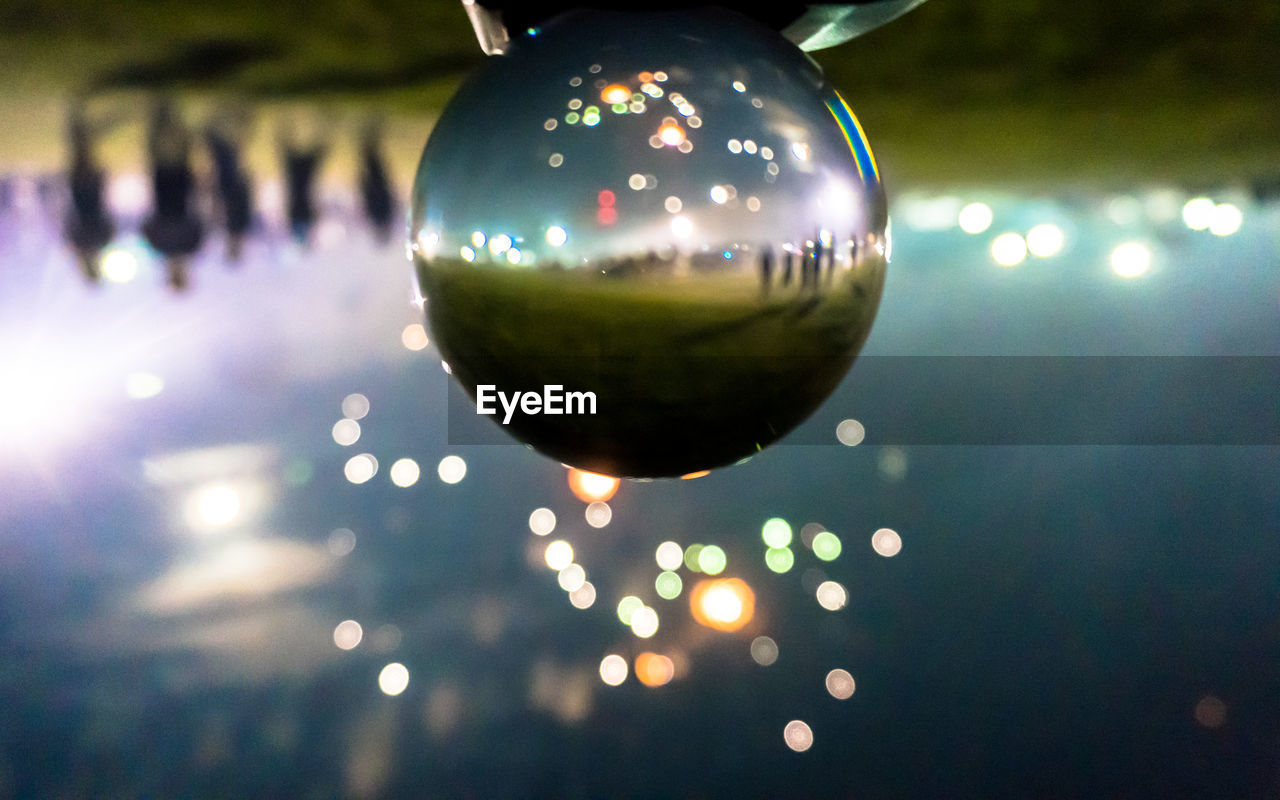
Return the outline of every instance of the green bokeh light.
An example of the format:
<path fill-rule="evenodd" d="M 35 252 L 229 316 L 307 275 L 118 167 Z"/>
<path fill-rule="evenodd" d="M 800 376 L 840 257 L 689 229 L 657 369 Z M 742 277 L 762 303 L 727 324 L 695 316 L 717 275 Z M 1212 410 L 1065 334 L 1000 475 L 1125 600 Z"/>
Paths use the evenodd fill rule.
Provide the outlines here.
<path fill-rule="evenodd" d="M 710 545 L 702 548 L 698 556 L 698 563 L 702 571 L 709 575 L 716 575 L 723 571 L 727 565 L 727 557 L 723 550 L 717 546 Z"/>
<path fill-rule="evenodd" d="M 624 103 L 616 103 L 611 106 L 613 113 L 618 114 L 625 114 L 628 110 L 628 104 Z"/>
<path fill-rule="evenodd" d="M 765 557 L 765 561 L 768 568 L 776 573 L 784 573 L 789 571 L 792 567 L 794 563 L 794 555 L 790 548 L 786 547 L 770 547 L 766 552 Z"/>
<path fill-rule="evenodd" d="M 816 534 L 812 542 L 812 548 L 815 555 L 820 559 L 826 561 L 835 560 L 840 554 L 842 550 L 841 540 L 834 534 L 829 531 L 823 531 Z"/>
<path fill-rule="evenodd" d="M 687 568 L 694 572 L 702 572 L 699 562 L 700 554 L 703 548 L 703 545 L 695 543 L 686 548 L 684 556 L 684 563 Z"/>
<path fill-rule="evenodd" d="M 792 542 L 792 530 L 790 525 L 784 520 L 780 518 L 772 518 L 765 522 L 762 531 L 762 537 L 767 546 L 771 548 L 785 548 Z"/>
<path fill-rule="evenodd" d="M 571 111 L 565 115 L 565 119 L 566 123 L 571 124 L 576 124 L 580 119 L 580 115 L 576 111 Z"/>
<path fill-rule="evenodd" d="M 677 573 L 669 571 L 664 571 L 658 575 L 655 581 L 655 588 L 658 595 L 664 599 L 670 600 L 679 596 L 682 590 L 682 580 Z"/>
<path fill-rule="evenodd" d="M 630 625 L 634 614 L 645 606 L 638 597 L 632 596 L 626 596 L 619 601 L 617 609 L 617 614 L 620 620 L 626 625 Z"/>

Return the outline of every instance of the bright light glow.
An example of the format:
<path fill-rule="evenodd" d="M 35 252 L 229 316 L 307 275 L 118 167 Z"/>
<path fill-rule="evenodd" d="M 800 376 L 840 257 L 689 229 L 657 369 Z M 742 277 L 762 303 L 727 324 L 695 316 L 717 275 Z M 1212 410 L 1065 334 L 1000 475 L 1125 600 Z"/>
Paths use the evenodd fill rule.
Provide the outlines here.
<path fill-rule="evenodd" d="M 552 168 L 558 168 L 563 164 L 564 158 L 562 154 L 557 152 L 558 153 L 553 153 L 549 156 L 548 163 Z"/>
<path fill-rule="evenodd" d="M 437 470 L 440 480 L 447 484 L 457 484 L 465 477 L 467 469 L 466 463 L 461 457 L 454 455 L 450 455 L 445 457 L 439 462 Z"/>
<path fill-rule="evenodd" d="M 773 572 L 781 574 L 788 572 L 794 564 L 794 554 L 789 547 L 783 547 L 781 548 L 769 548 L 766 550 L 765 557 L 766 566 Z"/>
<path fill-rule="evenodd" d="M 784 741 L 788 748 L 796 752 L 804 752 L 811 748 L 814 739 L 811 727 L 801 720 L 794 720 L 787 723 L 784 729 Z"/>
<path fill-rule="evenodd" d="M 620 84 L 611 84 L 603 89 L 600 96 L 602 101 L 610 105 L 622 103 L 627 103 L 631 98 L 632 92 L 627 86 Z"/>
<path fill-rule="evenodd" d="M 559 571 L 558 576 L 558 582 L 561 588 L 567 592 L 572 592 L 581 588 L 586 583 L 586 575 L 583 567 L 575 563 L 571 563 Z"/>
<path fill-rule="evenodd" d="M 736 139 L 729 139 L 727 142 L 727 147 L 731 153 L 738 154 L 742 152 L 742 143 Z"/>
<path fill-rule="evenodd" d="M 429 343 L 429 339 L 424 326 L 419 323 L 413 323 L 406 326 L 403 330 L 401 336 L 401 340 L 404 347 L 411 351 L 419 351 L 427 347 Z"/>
<path fill-rule="evenodd" d="M 993 222 L 993 211 L 986 203 L 975 202 L 964 206 L 957 215 L 957 222 L 963 231 L 970 234 L 979 234 L 985 232 Z"/>
<path fill-rule="evenodd" d="M 791 154 L 798 160 L 803 161 L 807 161 L 810 156 L 810 149 L 808 143 L 798 142 L 792 142 L 790 149 Z M 743 148 L 750 152 L 754 152 L 754 145 L 751 149 Z"/>
<path fill-rule="evenodd" d="M 644 685 L 650 687 L 658 687 L 670 682 L 674 676 L 675 671 L 673 662 L 669 657 L 651 652 L 643 652 L 636 657 L 635 664 L 635 673 L 638 680 Z"/>
<path fill-rule="evenodd" d="M 620 479 L 586 471 L 571 467 L 568 474 L 568 485 L 573 494 L 580 500 L 588 503 L 596 501 L 603 502 L 607 501 L 615 495 L 620 485 Z"/>
<path fill-rule="evenodd" d="M 1209 227 L 1210 232 L 1217 236 L 1227 236 L 1238 232 L 1242 225 L 1243 215 L 1238 207 L 1229 203 L 1223 203 L 1215 206 L 1211 215 Z"/>
<path fill-rule="evenodd" d="M 464 245 L 459 249 L 460 256 L 464 261 L 469 262 L 475 261 L 476 253 L 472 248 Z"/>
<path fill-rule="evenodd" d="M 486 244 L 487 238 L 485 234 L 481 231 L 474 231 L 471 236 L 471 244 L 476 248 L 481 248 Z"/>
<path fill-rule="evenodd" d="M 664 201 L 664 206 L 665 210 L 672 214 L 679 213 L 682 208 L 682 201 L 677 196 L 668 196 Z"/>
<path fill-rule="evenodd" d="M 677 573 L 670 571 L 664 571 L 658 575 L 655 581 L 655 589 L 658 595 L 663 599 L 670 600 L 678 597 L 682 590 L 683 586 L 682 580 Z"/>
<path fill-rule="evenodd" d="M 1182 211 L 1182 219 L 1188 228 L 1194 230 L 1204 230 L 1210 227 L 1216 205 L 1212 200 L 1206 197 L 1198 197 L 1185 202 Z"/>
<path fill-rule="evenodd" d="M 644 607 L 643 601 L 634 596 L 625 596 L 619 601 L 616 611 L 618 617 L 621 622 L 626 625 L 630 625 L 636 612 Z"/>
<path fill-rule="evenodd" d="M 530 529 L 533 534 L 540 536 L 545 536 L 552 532 L 556 526 L 556 516 L 553 511 L 547 508 L 537 508 L 530 515 L 528 523 Z"/>
<path fill-rule="evenodd" d="M 1062 249 L 1065 243 L 1065 236 L 1060 227 L 1051 223 L 1042 223 L 1031 228 L 1026 235 L 1026 246 L 1031 255 L 1042 258 L 1047 258 L 1057 255 Z"/>
<path fill-rule="evenodd" d="M 838 424 L 836 430 L 836 437 L 839 442 L 847 446 L 855 446 L 861 443 L 865 437 L 865 428 L 859 421 L 852 419 L 846 419 Z"/>
<path fill-rule="evenodd" d="M 370 403 L 368 399 L 365 395 L 358 393 L 353 393 L 344 398 L 341 405 L 341 409 L 344 416 L 349 419 L 356 420 L 362 419 L 369 413 L 370 407 Z"/>
<path fill-rule="evenodd" d="M 682 127 L 673 121 L 660 125 L 656 134 L 664 145 L 671 147 L 676 147 L 685 142 L 686 135 Z"/>
<path fill-rule="evenodd" d="M 363 633 L 361 625 L 354 620 L 345 620 L 337 625 L 333 632 L 333 639 L 335 644 L 339 649 L 346 650 L 354 649 L 362 641 Z"/>
<path fill-rule="evenodd" d="M 997 236 L 993 241 L 990 248 L 991 255 L 997 264 L 1007 267 L 1015 266 L 1025 261 L 1028 249 L 1026 241 L 1020 234 L 1009 232 Z"/>
<path fill-rule="evenodd" d="M 1112 270 L 1118 275 L 1125 278 L 1136 278 L 1145 274 L 1150 270 L 1152 258 L 1150 249 L 1146 244 L 1139 242 L 1128 242 L 1118 246 L 1112 251 L 1110 259 Z"/>
<path fill-rule="evenodd" d="M 755 154 L 757 151 L 757 145 L 753 140 L 747 139 L 742 142 L 743 151 L 748 154 Z M 807 145 L 801 145 L 805 152 L 807 157 Z"/>
<path fill-rule="evenodd" d="M 639 609 L 631 616 L 631 629 L 636 636 L 642 638 L 651 638 L 656 632 L 659 625 L 658 615 L 654 609 L 646 606 Z"/>
<path fill-rule="evenodd" d="M 819 604 L 826 610 L 835 611 L 843 608 L 847 605 L 848 597 L 846 589 L 840 584 L 834 581 L 824 581 L 817 587 L 815 594 Z"/>
<path fill-rule="evenodd" d="M 220 526 L 228 524 L 233 521 L 240 511 L 241 505 L 239 494 L 232 488 L 225 486 L 215 486 L 204 489 L 200 494 L 197 503 L 199 517 L 205 524 L 213 526 Z"/>
<path fill-rule="evenodd" d="M 389 473 L 392 482 L 398 487 L 404 488 L 414 485 L 420 478 L 420 468 L 417 462 L 409 458 L 401 458 L 392 464 Z"/>
<path fill-rule="evenodd" d="M 509 262 L 513 264 L 518 264 L 521 262 L 523 254 L 520 250 L 514 247 L 510 247 L 506 252 L 506 257 Z"/>
<path fill-rule="evenodd" d="M 344 467 L 344 474 L 347 480 L 354 484 L 362 484 L 367 482 L 376 474 L 378 467 L 378 462 L 371 454 L 363 453 L 349 458 Z"/>
<path fill-rule="evenodd" d="M 602 681 L 609 686 L 618 686 L 626 680 L 629 670 L 627 660 L 618 654 L 609 654 L 602 659 L 599 668 L 599 673 Z"/>
<path fill-rule="evenodd" d="M 762 538 L 768 547 L 780 548 L 788 546 L 792 542 L 793 534 L 791 526 L 784 520 L 780 518 L 771 518 L 765 522 L 762 528 Z"/>
<path fill-rule="evenodd" d="M 549 568 L 558 572 L 573 563 L 574 555 L 572 547 L 566 540 L 554 540 L 547 545 L 544 555 L 545 562 Z"/>
<path fill-rule="evenodd" d="M 138 272 L 138 261 L 135 255 L 127 250 L 113 248 L 105 251 L 101 256 L 100 269 L 103 278 L 110 282 L 121 283 L 128 282 L 134 279 Z"/>
<path fill-rule="evenodd" d="M 654 71 L 654 80 L 659 83 L 667 81 L 668 77 L 667 73 L 663 71 Z"/>
<path fill-rule="evenodd" d="M 758 212 L 761 206 L 761 202 L 759 198 L 755 196 L 749 196 L 746 202 L 748 210 L 752 212 Z"/>
<path fill-rule="evenodd" d="M 824 561 L 832 561 L 839 557 L 842 550 L 841 540 L 833 533 L 829 531 L 821 531 L 813 536 L 812 549 L 816 557 Z"/>
<path fill-rule="evenodd" d="M 855 690 L 855 682 L 850 673 L 843 669 L 836 668 L 830 671 L 825 678 L 825 685 L 827 690 L 835 699 L 844 700 L 852 696 Z"/>
<path fill-rule="evenodd" d="M 393 662 L 386 665 L 380 672 L 378 680 L 380 689 L 389 696 L 396 696 L 400 694 L 407 688 L 409 681 L 409 670 L 402 664 Z"/>
<path fill-rule="evenodd" d="M 702 470 L 685 474 L 679 477 L 682 480 L 691 480 L 704 477 L 710 474 L 710 470 Z"/>
<path fill-rule="evenodd" d="M 686 238 L 691 235 L 693 228 L 692 221 L 682 215 L 673 218 L 670 225 L 673 234 L 679 238 Z"/>
<path fill-rule="evenodd" d="M 732 88 L 737 92 L 742 93 L 746 90 L 745 84 L 741 81 L 734 81 L 732 84 Z"/>
<path fill-rule="evenodd" d="M 750 622 L 754 615 L 754 593 L 745 582 L 737 578 L 698 581 L 690 593 L 690 608 L 695 621 L 707 627 L 722 631 L 736 631 Z"/>
<path fill-rule="evenodd" d="M 680 567 L 683 562 L 683 550 L 678 543 L 671 541 L 666 541 L 659 545 L 655 554 L 656 562 L 661 569 L 669 571 L 676 570 Z"/>
<path fill-rule="evenodd" d="M 779 654 L 778 646 L 774 640 L 767 636 L 759 636 L 753 640 L 750 646 L 750 654 L 753 660 L 758 664 L 762 666 L 769 666 L 776 662 Z"/>
<path fill-rule="evenodd" d="M 567 240 L 567 232 L 562 226 L 552 226 L 547 229 L 545 236 L 547 243 L 554 247 L 559 247 L 565 244 Z"/>
<path fill-rule="evenodd" d="M 577 589 L 569 593 L 569 598 L 571 603 L 575 608 L 582 609 L 590 608 L 594 603 L 596 599 L 596 591 L 594 585 L 587 581 Z"/>
<path fill-rule="evenodd" d="M 359 438 L 361 434 L 361 429 L 360 425 L 356 420 L 344 418 L 335 423 L 331 432 L 331 436 L 336 443 L 342 446 L 349 446 L 355 443 Z"/>
<path fill-rule="evenodd" d="M 164 380 L 159 376 L 151 373 L 135 372 L 128 375 L 125 381 L 125 393 L 129 398 L 139 400 L 153 398 L 162 392 L 164 387 Z"/>
<path fill-rule="evenodd" d="M 612 511 L 610 506 L 606 502 L 597 501 L 589 504 L 585 510 L 585 518 L 588 524 L 594 528 L 602 528 L 608 525 L 612 517 Z"/>
<path fill-rule="evenodd" d="M 698 564 L 701 571 L 709 575 L 716 575 L 723 571 L 727 565 L 727 556 L 720 547 L 713 545 L 707 545 L 700 550 L 698 556 Z"/>
<path fill-rule="evenodd" d="M 716 204 L 721 205 L 728 201 L 729 197 L 728 192 L 724 186 L 717 185 L 712 187 L 709 193 L 710 199 Z"/>
<path fill-rule="evenodd" d="M 505 234 L 498 234 L 490 239 L 488 243 L 488 247 L 491 253 L 495 255 L 500 255 L 507 251 L 513 244 L 511 237 Z"/>
<path fill-rule="evenodd" d="M 872 536 L 871 542 L 874 551 L 884 557 L 893 557 L 900 552 L 902 545 L 901 536 L 895 531 L 888 528 L 880 528 Z"/>
<path fill-rule="evenodd" d="M 645 180 L 644 175 L 637 173 L 631 175 L 628 180 L 628 186 L 633 190 L 639 191 L 645 189 Z"/>

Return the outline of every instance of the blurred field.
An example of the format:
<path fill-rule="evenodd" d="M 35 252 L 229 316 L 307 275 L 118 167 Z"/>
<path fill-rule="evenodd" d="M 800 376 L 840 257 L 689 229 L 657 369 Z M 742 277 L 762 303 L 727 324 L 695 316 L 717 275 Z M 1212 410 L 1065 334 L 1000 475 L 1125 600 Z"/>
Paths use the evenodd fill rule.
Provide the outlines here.
<path fill-rule="evenodd" d="M 1187 0 L 1056 3 L 1049 0 L 933 0 L 906 16 L 854 42 L 815 54 L 859 115 L 892 183 L 1038 184 L 1048 180 L 1130 185 L 1135 180 L 1222 184 L 1280 172 L 1280 4 L 1260 1 L 1208 5 Z M 348 117 L 375 106 L 392 116 L 393 161 L 412 164 L 428 126 L 461 77 L 483 60 L 460 4 L 451 0 L 281 3 L 221 0 L 195 5 L 163 0 L 145 3 L 18 0 L 0 10 L 0 162 L 56 165 L 65 98 L 81 93 L 121 93 L 129 105 L 140 91 L 175 90 L 196 104 L 226 94 L 254 100 L 273 112 L 296 102 Z M 130 148 L 120 145 L 119 158 L 130 158 Z"/>

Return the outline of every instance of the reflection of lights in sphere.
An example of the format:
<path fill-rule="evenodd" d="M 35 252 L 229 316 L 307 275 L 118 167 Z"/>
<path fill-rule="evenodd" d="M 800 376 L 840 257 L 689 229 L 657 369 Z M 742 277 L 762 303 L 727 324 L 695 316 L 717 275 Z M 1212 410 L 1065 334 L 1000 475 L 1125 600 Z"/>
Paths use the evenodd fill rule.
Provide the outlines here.
<path fill-rule="evenodd" d="M 586 503 L 599 502 L 606 502 L 615 495 L 620 485 L 620 479 L 572 468 L 570 468 L 568 478 L 569 488 L 578 499 Z"/>
<path fill-rule="evenodd" d="M 595 397 L 594 414 L 516 413 L 503 429 L 560 462 L 608 475 L 648 477 L 685 475 L 733 463 L 758 452 L 804 420 L 840 383 L 870 330 L 883 286 L 887 209 L 876 163 L 855 117 L 812 60 L 778 33 L 724 8 L 694 8 L 639 14 L 590 9 L 561 14 L 531 34 L 518 34 L 474 74 L 443 111 L 424 152 L 414 185 L 409 238 L 435 344 L 457 381 L 474 397 L 479 384 L 510 392 L 551 385 Z"/>
<path fill-rule="evenodd" d="M 720 631 L 736 631 L 748 624 L 754 616 L 754 593 L 745 582 L 737 577 L 717 580 L 704 580 L 697 583 L 690 594 L 690 606 L 694 619 L 700 624 Z"/>

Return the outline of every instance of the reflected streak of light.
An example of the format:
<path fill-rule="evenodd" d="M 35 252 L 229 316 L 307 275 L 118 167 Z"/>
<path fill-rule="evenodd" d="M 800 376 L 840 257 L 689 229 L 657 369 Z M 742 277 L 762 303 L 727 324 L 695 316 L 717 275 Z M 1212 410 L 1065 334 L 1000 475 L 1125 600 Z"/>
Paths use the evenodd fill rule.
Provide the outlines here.
<path fill-rule="evenodd" d="M 360 438 L 361 432 L 360 424 L 355 420 L 345 417 L 335 423 L 331 431 L 331 435 L 336 444 L 343 446 L 349 446 L 355 443 Z"/>
<path fill-rule="evenodd" d="M 894 557 L 901 551 L 902 543 L 900 535 L 894 530 L 887 528 L 881 528 L 874 533 L 871 539 L 873 550 L 878 554 L 884 557 Z"/>
<path fill-rule="evenodd" d="M 397 662 L 392 662 L 383 667 L 378 678 L 379 687 L 383 693 L 389 696 L 396 696 L 404 692 L 409 682 L 409 671 L 404 665 Z"/>
<path fill-rule="evenodd" d="M 855 690 L 855 681 L 851 674 L 845 670 L 837 668 L 832 670 L 826 675 L 825 682 L 826 689 L 833 698 L 840 700 L 845 700 L 852 696 Z"/>
<path fill-rule="evenodd" d="M 776 662 L 779 654 L 778 646 L 772 638 L 767 636 L 759 636 L 754 639 L 750 646 L 750 654 L 753 660 L 758 664 L 762 666 L 770 666 Z"/>
<path fill-rule="evenodd" d="M 721 631 L 732 632 L 740 629 L 749 623 L 754 616 L 755 596 L 750 587 L 739 578 L 698 581 L 690 593 L 690 608 L 695 621 L 702 625 Z"/>
<path fill-rule="evenodd" d="M 788 748 L 796 752 L 804 752 L 811 748 L 814 740 L 811 727 L 801 720 L 792 720 L 784 727 L 784 741 Z"/>
<path fill-rule="evenodd" d="M 629 669 L 626 659 L 616 654 L 609 654 L 602 659 L 599 668 L 599 673 L 602 681 L 609 686 L 618 686 L 626 680 Z"/>
<path fill-rule="evenodd" d="M 363 637 L 363 628 L 357 621 L 349 619 L 339 623 L 333 631 L 333 641 L 338 648 L 344 650 L 351 650 L 358 646 Z"/>
<path fill-rule="evenodd" d="M 424 326 L 419 323 L 412 323 L 404 328 L 401 335 L 401 341 L 404 347 L 411 351 L 419 351 L 427 347 L 429 343 L 429 339 Z"/>
<path fill-rule="evenodd" d="M 1140 242 L 1127 242 L 1118 246 L 1112 251 L 1110 259 L 1112 270 L 1121 277 L 1128 278 L 1140 277 L 1148 272 L 1151 266 L 1151 252 L 1148 246 Z"/>
<path fill-rule="evenodd" d="M 420 478 L 420 468 L 415 460 L 408 458 L 402 458 L 393 463 L 389 472 L 391 480 L 397 487 L 405 488 L 414 485 Z"/>
<path fill-rule="evenodd" d="M 544 554 L 544 560 L 549 568 L 558 572 L 573 563 L 574 555 L 572 547 L 566 540 L 554 540 L 547 545 Z"/>
<path fill-rule="evenodd" d="M 556 517 L 553 511 L 546 507 L 535 509 L 530 515 L 528 524 L 532 533 L 539 536 L 545 536 L 554 531 L 556 524 Z"/>
<path fill-rule="evenodd" d="M 440 480 L 447 484 L 457 484 L 465 477 L 467 470 L 466 462 L 460 457 L 455 455 L 448 455 L 439 462 L 437 470 Z"/>
<path fill-rule="evenodd" d="M 568 485 L 573 494 L 580 500 L 584 502 L 605 502 L 611 499 L 616 493 L 620 485 L 620 479 L 586 471 L 571 467 L 568 474 Z"/>
<path fill-rule="evenodd" d="M 635 673 L 638 680 L 647 687 L 658 687 L 668 683 L 674 678 L 675 670 L 673 661 L 668 657 L 660 654 L 649 652 L 643 652 L 636 657 L 635 664 Z"/>

